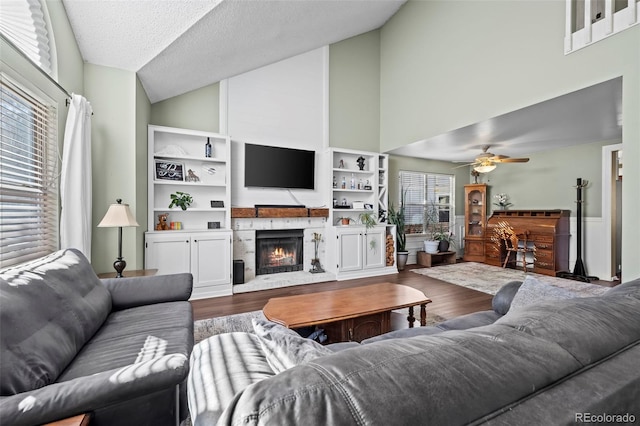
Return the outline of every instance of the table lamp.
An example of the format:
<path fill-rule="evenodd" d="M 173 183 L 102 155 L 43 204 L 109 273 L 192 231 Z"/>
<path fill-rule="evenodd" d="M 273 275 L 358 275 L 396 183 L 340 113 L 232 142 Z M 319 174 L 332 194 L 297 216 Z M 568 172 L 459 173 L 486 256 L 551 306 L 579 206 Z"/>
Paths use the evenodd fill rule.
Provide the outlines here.
<path fill-rule="evenodd" d="M 115 278 L 119 278 L 123 277 L 122 272 L 126 267 L 126 263 L 122 256 L 122 227 L 137 227 L 139 225 L 130 210 L 128 204 L 122 204 L 122 199 L 117 199 L 115 204 L 111 204 L 107 212 L 100 223 L 99 222 L 98 227 L 118 227 L 118 257 L 113 266 L 117 273 Z"/>

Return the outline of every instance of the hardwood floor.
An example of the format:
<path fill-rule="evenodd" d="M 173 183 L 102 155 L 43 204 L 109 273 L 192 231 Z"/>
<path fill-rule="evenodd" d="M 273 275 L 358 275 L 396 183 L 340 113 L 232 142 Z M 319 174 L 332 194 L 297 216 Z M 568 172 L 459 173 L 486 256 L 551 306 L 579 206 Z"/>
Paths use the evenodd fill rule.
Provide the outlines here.
<path fill-rule="evenodd" d="M 437 315 L 446 319 L 473 312 L 491 309 L 492 296 L 478 291 L 451 284 L 432 278 L 411 272 L 410 269 L 418 266 L 412 265 L 395 275 L 312 284 L 237 294 L 230 296 L 192 301 L 195 320 L 223 316 L 262 309 L 267 302 L 269 298 L 311 293 L 384 282 L 400 283 L 420 290 L 433 301 L 427 307 L 427 317 Z M 392 329 L 403 328 L 406 322 L 400 314 L 392 320 Z"/>

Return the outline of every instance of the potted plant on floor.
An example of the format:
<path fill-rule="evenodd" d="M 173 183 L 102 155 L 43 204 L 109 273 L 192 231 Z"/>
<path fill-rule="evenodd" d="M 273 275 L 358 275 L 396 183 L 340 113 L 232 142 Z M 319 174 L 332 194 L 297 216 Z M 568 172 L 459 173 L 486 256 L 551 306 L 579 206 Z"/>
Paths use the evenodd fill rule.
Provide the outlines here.
<path fill-rule="evenodd" d="M 424 248 L 425 252 L 433 254 L 438 252 L 439 241 L 435 237 L 435 233 L 434 228 L 439 222 L 439 213 L 437 207 L 433 201 L 425 208 L 424 218 L 425 234 L 429 237 L 424 242 Z"/>
<path fill-rule="evenodd" d="M 433 239 L 439 242 L 438 249 L 439 252 L 444 252 L 449 251 L 450 247 L 455 247 L 455 240 L 453 239 L 453 235 L 451 231 L 445 230 L 443 226 L 440 224 L 437 230 L 433 234 Z"/>
<path fill-rule="evenodd" d="M 408 256 L 408 252 L 406 249 L 405 216 L 405 209 L 404 200 L 406 192 L 401 188 L 400 206 L 398 210 L 396 210 L 393 204 L 390 205 L 388 213 L 388 222 L 396 226 L 396 250 L 398 270 L 404 270 Z"/>

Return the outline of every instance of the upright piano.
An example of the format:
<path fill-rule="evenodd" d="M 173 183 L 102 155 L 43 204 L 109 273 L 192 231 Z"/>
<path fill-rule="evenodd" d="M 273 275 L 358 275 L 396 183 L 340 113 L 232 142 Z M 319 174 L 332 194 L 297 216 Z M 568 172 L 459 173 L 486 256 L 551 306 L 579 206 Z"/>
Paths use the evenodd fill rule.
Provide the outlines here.
<path fill-rule="evenodd" d="M 493 212 L 487 223 L 487 231 L 485 235 L 485 263 L 490 265 L 501 266 L 506 256 L 506 251 L 503 245 L 496 243 L 491 237 L 499 222 L 505 222 L 515 230 L 528 232 L 528 242 L 533 244 L 535 248 L 535 258 L 532 272 L 547 275 L 555 276 L 556 272 L 569 270 L 570 210 L 499 210 Z"/>

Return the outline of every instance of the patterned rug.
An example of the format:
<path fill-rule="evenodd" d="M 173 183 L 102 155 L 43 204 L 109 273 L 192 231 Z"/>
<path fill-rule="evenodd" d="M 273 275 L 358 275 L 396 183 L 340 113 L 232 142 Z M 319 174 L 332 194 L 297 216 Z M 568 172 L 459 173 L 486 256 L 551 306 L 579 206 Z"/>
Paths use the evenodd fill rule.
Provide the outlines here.
<path fill-rule="evenodd" d="M 533 273 L 515 269 L 505 268 L 473 262 L 463 262 L 455 264 L 438 266 L 430 268 L 412 269 L 412 272 L 441 280 L 450 283 L 494 295 L 503 285 L 511 281 L 523 281 L 526 275 L 531 275 L 539 281 L 552 285 L 595 296 L 603 293 L 607 288 L 602 286 L 566 279 Z"/>
<path fill-rule="evenodd" d="M 266 320 L 261 310 L 259 310 L 250 312 L 200 320 L 194 322 L 194 343 L 197 343 L 211 336 L 231 332 L 253 332 L 252 318 Z"/>

